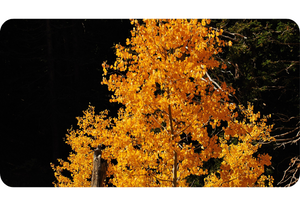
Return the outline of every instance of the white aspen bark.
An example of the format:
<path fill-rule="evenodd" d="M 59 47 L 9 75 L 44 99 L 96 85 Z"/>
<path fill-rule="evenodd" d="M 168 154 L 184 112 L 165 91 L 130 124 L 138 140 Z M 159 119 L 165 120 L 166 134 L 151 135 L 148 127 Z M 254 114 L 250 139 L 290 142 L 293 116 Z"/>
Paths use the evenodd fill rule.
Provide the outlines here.
<path fill-rule="evenodd" d="M 172 187 L 177 187 L 177 168 L 178 158 L 176 150 L 174 150 L 174 154 L 173 158 L 174 162 L 173 165 L 173 172 L 172 183 Z M 172 140 L 173 142 L 175 139 L 173 125 L 172 121 L 173 121 L 171 109 L 171 105 L 169 105 L 168 108 L 169 116 L 169 120 L 171 132 Z M 169 93 L 169 88 L 168 90 L 168 95 Z"/>

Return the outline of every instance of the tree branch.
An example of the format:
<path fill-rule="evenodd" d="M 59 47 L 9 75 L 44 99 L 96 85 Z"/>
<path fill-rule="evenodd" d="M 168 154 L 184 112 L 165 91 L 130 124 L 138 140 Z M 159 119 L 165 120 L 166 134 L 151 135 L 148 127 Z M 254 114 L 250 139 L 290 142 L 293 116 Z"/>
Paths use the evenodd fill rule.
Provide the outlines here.
<path fill-rule="evenodd" d="M 223 35 L 223 34 L 219 36 L 222 37 L 235 41 L 239 41 L 238 40 L 236 37 L 236 36 L 240 37 L 244 39 L 247 39 L 247 37 L 238 33 L 232 33 L 226 30 L 222 29 L 224 31 L 222 32 L 230 35 L 235 37 L 233 38 L 232 38 L 228 36 Z M 208 27 L 216 31 L 220 31 L 219 29 L 209 26 Z"/>
<path fill-rule="evenodd" d="M 284 187 L 289 187 L 296 183 L 299 179 L 299 175 L 297 176 L 298 172 L 299 174 L 300 164 L 300 157 L 299 155 L 294 157 L 290 160 L 290 162 L 289 166 L 284 172 L 283 178 L 279 181 L 277 185 L 279 185 L 285 183 L 289 181 L 289 183 Z"/>
<path fill-rule="evenodd" d="M 177 162 L 178 156 L 176 151 L 174 148 L 174 153 L 173 160 L 174 158 L 173 171 L 173 176 L 172 185 L 173 187 L 177 187 L 177 164 L 178 160 Z M 170 104 L 168 105 L 169 119 L 170 127 L 172 139 L 172 141 L 175 141 L 175 138 L 173 126 L 173 122 L 171 109 L 171 105 Z M 168 98 L 170 98 L 170 91 L 169 91 L 170 89 L 168 88 Z"/>

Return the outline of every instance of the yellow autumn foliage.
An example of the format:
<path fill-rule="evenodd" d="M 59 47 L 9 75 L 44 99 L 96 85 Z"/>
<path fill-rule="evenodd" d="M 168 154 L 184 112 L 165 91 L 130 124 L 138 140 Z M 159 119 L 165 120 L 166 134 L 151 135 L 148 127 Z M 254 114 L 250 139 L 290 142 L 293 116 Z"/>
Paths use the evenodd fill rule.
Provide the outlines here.
<path fill-rule="evenodd" d="M 56 166 L 52 164 L 57 180 L 55 186 L 89 187 L 92 170 L 93 151 L 100 143 L 106 146 L 101 156 L 109 162 L 107 174 L 112 184 L 118 187 L 167 187 L 176 186 L 183 187 L 188 186 L 187 179 L 190 175 L 208 175 L 205 179 L 205 186 L 212 187 L 235 187 L 272 186 L 273 177 L 264 176 L 264 167 L 271 164 L 271 157 L 266 154 L 254 156 L 263 141 L 268 141 L 272 139 L 269 134 L 272 127 L 267 125 L 267 117 L 260 117 L 260 113 L 254 113 L 251 103 L 245 108 L 230 101 L 230 96 L 234 95 L 234 89 L 223 83 L 217 83 L 211 79 L 208 73 L 218 67 L 227 68 L 214 59 L 214 55 L 220 53 L 223 46 L 229 45 L 218 38 L 222 31 L 215 31 L 205 27 L 211 20 L 148 20 L 141 23 L 137 20 L 130 21 L 136 26 L 131 32 L 132 37 L 126 40 L 126 47 L 116 45 L 116 62 L 112 65 L 103 64 L 104 77 L 103 81 L 114 94 L 111 101 L 123 104 L 125 108 L 120 110 L 117 118 L 107 118 L 107 111 L 101 112 L 98 116 L 94 112 L 94 107 L 90 106 L 83 116 L 78 118 L 78 129 L 69 131 L 66 142 L 73 148 L 67 161 L 59 160 L 60 165 Z M 202 165 L 211 158 L 222 159 L 221 166 L 217 171 L 209 173 Z M 71 172 L 71 179 L 62 174 L 65 170 Z M 237 140 L 236 144 L 230 142 L 233 137 Z M 210 131 L 220 128 L 220 132 Z M 117 163 L 110 162 L 115 159 Z"/>

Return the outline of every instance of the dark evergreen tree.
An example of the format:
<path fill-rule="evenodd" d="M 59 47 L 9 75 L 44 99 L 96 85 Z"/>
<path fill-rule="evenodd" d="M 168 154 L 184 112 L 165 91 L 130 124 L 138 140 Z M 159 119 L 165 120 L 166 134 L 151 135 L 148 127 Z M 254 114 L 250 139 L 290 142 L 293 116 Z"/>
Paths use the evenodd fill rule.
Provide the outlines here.
<path fill-rule="evenodd" d="M 299 101 L 299 58 L 300 52 L 299 48 L 300 42 L 299 27 L 294 21 L 290 20 L 271 19 L 257 20 L 245 20 L 213 20 L 214 24 L 212 28 L 218 29 L 222 28 L 224 32 L 221 38 L 227 40 L 231 40 L 233 45 L 225 49 L 224 53 L 219 57 L 220 61 L 225 63 L 228 67 L 226 70 L 221 71 L 213 77 L 231 84 L 237 90 L 236 95 L 237 98 L 244 106 L 248 100 L 253 103 L 256 110 L 260 110 L 263 115 L 272 114 L 272 117 L 269 123 L 274 124 L 272 135 L 276 137 L 276 143 L 265 145 L 264 150 L 273 156 L 272 162 L 274 167 L 267 170 L 274 175 L 275 180 L 274 185 L 281 186 L 289 186 L 295 183 L 295 179 L 284 182 L 279 181 L 285 176 L 284 180 L 289 178 L 288 174 L 284 174 L 284 170 L 289 167 L 292 158 L 294 162 L 295 176 L 299 178 L 299 172 L 297 166 L 300 162 L 299 149 L 300 132 Z"/>

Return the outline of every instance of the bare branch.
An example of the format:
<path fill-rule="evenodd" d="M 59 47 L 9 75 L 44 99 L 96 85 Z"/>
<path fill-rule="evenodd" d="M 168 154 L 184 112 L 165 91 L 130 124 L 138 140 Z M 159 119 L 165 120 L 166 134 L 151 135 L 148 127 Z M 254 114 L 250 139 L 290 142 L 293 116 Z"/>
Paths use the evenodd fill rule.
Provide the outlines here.
<path fill-rule="evenodd" d="M 298 61 L 284 60 L 278 60 L 271 63 L 280 63 L 278 62 L 283 63 L 291 63 L 287 68 L 283 69 L 282 69 L 276 73 L 278 74 L 285 70 L 287 74 L 289 74 L 288 70 L 295 65 L 299 65 L 300 62 Z"/>
<path fill-rule="evenodd" d="M 232 38 L 228 36 L 222 34 L 222 35 L 219 36 L 222 37 L 235 41 L 238 41 L 238 38 L 237 40 L 236 36 L 240 37 L 244 39 L 247 39 L 247 37 L 242 35 L 238 33 L 232 33 L 228 31 L 223 29 L 223 33 L 233 36 L 235 37 L 233 38 Z M 221 31 L 218 29 L 213 27 L 207 26 L 210 28 L 216 31 Z"/>
<path fill-rule="evenodd" d="M 284 173 L 283 178 L 279 181 L 277 185 L 283 184 L 284 183 L 288 183 L 284 186 L 286 187 L 289 187 L 296 183 L 299 179 L 299 175 L 297 176 L 298 172 L 299 174 L 300 164 L 300 155 L 293 157 L 290 161 L 289 167 L 284 171 Z"/>
<path fill-rule="evenodd" d="M 285 136 L 291 133 L 300 128 L 300 127 L 296 127 L 296 128 L 290 131 L 277 135 L 273 136 L 274 138 L 281 137 Z"/>
<path fill-rule="evenodd" d="M 207 72 L 206 71 L 206 75 L 213 84 L 218 87 L 218 89 L 222 90 L 223 91 L 221 87 L 211 78 Z M 216 89 L 216 88 L 215 87 L 215 89 Z"/>
<path fill-rule="evenodd" d="M 288 116 L 284 114 L 280 113 L 272 113 L 272 115 L 274 115 L 278 117 L 280 119 L 275 119 L 272 121 L 279 121 L 279 120 L 283 122 L 288 122 L 293 119 L 300 119 L 300 116 L 293 116 L 288 118 Z M 286 118 L 281 117 L 283 116 Z"/>

